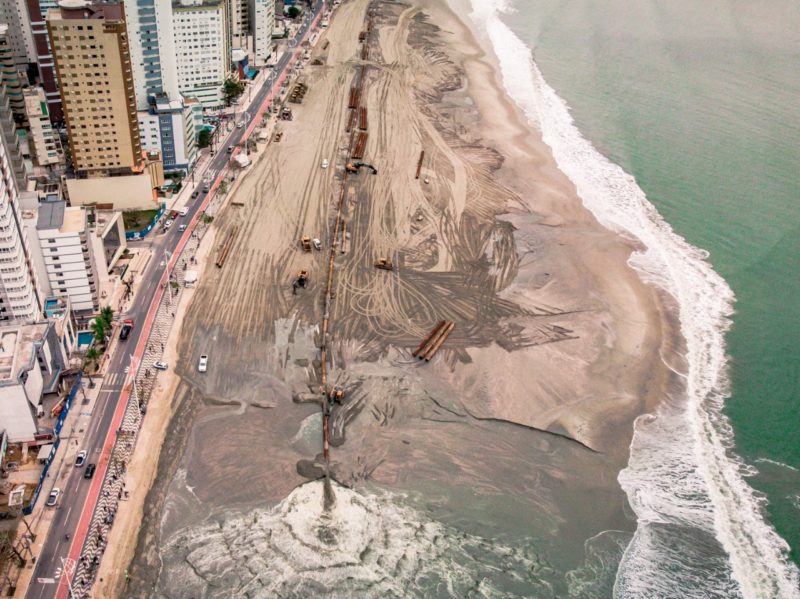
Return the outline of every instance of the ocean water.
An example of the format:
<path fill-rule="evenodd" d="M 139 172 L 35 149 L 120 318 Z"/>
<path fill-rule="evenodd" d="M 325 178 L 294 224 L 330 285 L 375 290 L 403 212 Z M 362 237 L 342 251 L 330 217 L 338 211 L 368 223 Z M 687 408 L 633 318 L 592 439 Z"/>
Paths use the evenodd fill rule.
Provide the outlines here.
<path fill-rule="evenodd" d="M 629 465 L 618 477 L 636 514 L 639 526 L 619 566 L 614 587 L 616 597 L 800 597 L 800 576 L 797 565 L 800 548 L 800 404 L 798 260 L 800 256 L 800 102 L 800 4 L 787 0 L 765 2 L 674 0 L 472 0 L 472 20 L 499 57 L 504 85 L 552 149 L 561 169 L 573 180 L 586 206 L 608 227 L 641 240 L 647 248 L 630 259 L 643 278 L 666 289 L 678 301 L 681 329 L 687 343 L 686 396 L 666 398 L 661 410 L 638 420 Z"/>

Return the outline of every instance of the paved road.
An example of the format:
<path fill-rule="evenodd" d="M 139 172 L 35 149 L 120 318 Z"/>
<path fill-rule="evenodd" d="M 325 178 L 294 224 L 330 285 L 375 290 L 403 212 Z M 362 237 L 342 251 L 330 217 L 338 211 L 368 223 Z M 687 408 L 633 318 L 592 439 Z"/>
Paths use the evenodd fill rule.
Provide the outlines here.
<path fill-rule="evenodd" d="M 55 512 L 48 537 L 37 559 L 36 567 L 26 596 L 30 599 L 52 598 L 58 590 L 59 584 L 38 583 L 37 579 L 57 579 L 62 570 L 62 560 L 69 556 L 72 539 L 67 540 L 65 534 L 74 535 L 84 510 L 92 510 L 95 506 L 86 504 L 91 481 L 84 479 L 85 466 L 81 468 L 65 463 L 63 468 L 73 468 L 66 483 L 61 485 L 62 494 L 58 506 L 54 508 Z M 135 326 L 127 341 L 118 341 L 117 348 L 110 360 L 81 448 L 90 452 L 86 464 L 98 462 L 106 442 L 110 428 L 127 375 L 132 355 L 140 340 L 142 326 Z M 203 181 L 197 180 L 195 190 L 197 198 L 189 200 L 187 217 L 178 217 L 176 224 L 169 231 L 156 233 L 152 248 L 153 256 L 144 273 L 139 276 L 135 299 L 131 308 L 122 318 L 133 318 L 137 325 L 144 322 L 165 267 L 168 252 L 174 251 L 184 233 L 177 230 L 180 222 L 189 222 L 204 202 Z M 218 148 L 206 172 L 218 174 L 222 172 L 230 158 L 226 148 L 236 145 L 257 126 L 261 107 L 273 89 L 282 79 L 277 75 L 264 85 L 251 101 L 247 109 L 247 120 L 243 127 L 235 129 Z M 277 74 L 282 73 L 292 59 L 296 49 L 296 43 L 290 42 L 288 51 L 281 56 L 273 70 Z M 312 15 L 298 32 L 294 40 L 302 40 L 324 5 L 320 1 L 315 7 Z M 38 501 L 45 501 L 52 487 L 46 484 Z M 104 476 L 105 470 L 99 467 L 95 476 Z M 81 409 L 80 403 L 72 409 Z"/>

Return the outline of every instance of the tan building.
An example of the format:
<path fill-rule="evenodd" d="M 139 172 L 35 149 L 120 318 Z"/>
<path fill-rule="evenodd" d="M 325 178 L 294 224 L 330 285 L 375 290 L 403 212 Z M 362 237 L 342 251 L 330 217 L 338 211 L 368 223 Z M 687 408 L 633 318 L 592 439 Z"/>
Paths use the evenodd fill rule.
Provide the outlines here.
<path fill-rule="evenodd" d="M 73 167 L 80 173 L 94 175 L 141 172 L 143 164 L 137 117 L 133 76 L 123 6 L 119 4 L 94 4 L 86 0 L 61 0 L 58 8 L 50 10 L 47 15 L 47 27 L 60 88 L 61 100 L 70 141 L 69 146 Z"/>

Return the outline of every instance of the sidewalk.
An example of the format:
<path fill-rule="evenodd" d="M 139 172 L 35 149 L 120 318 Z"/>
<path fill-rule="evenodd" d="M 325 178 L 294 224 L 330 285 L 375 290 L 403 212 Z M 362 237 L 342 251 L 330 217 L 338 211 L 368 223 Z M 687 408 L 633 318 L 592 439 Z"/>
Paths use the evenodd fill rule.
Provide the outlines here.
<path fill-rule="evenodd" d="M 24 524 L 20 524 L 17 529 L 17 539 L 22 541 L 23 546 L 28 546 L 28 551 L 20 552 L 28 559 L 25 567 L 15 573 L 13 569 L 9 572 L 10 580 L 16 580 L 16 589 L 28 589 L 35 567 L 35 559 L 39 556 L 50 533 L 61 535 L 61 531 L 50 531 L 51 524 L 57 510 L 61 510 L 61 502 L 54 508 L 44 506 L 49 495 L 54 486 L 63 489 L 71 472 L 78 453 L 83 449 L 85 436 L 101 387 L 100 381 L 95 380 L 95 387 L 89 390 L 87 378 L 82 381 L 82 390 L 78 391 L 73 405 L 62 427 L 61 442 L 44 483 L 36 504 L 31 515 L 24 517 L 36 538 L 31 544 L 28 535 L 28 531 Z M 87 459 L 87 463 L 92 461 L 91 454 Z M 88 402 L 84 404 L 84 393 Z"/>

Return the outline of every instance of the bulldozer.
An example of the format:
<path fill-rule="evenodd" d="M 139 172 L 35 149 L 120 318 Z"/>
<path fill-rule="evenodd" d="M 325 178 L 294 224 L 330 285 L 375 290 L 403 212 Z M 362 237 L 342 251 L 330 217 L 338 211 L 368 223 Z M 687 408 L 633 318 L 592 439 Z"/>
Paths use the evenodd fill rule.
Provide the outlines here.
<path fill-rule="evenodd" d="M 360 162 L 352 163 L 353 162 L 348 162 L 345 167 L 346 171 L 352 173 L 358 173 L 359 169 L 362 167 L 371 169 L 373 175 L 377 175 L 378 173 L 377 169 L 372 165 Z"/>
<path fill-rule="evenodd" d="M 300 270 L 292 284 L 293 295 L 295 295 L 298 287 L 305 288 L 308 281 L 308 270 Z"/>
<path fill-rule="evenodd" d="M 311 245 L 311 241 L 310 237 L 306 236 L 302 236 L 301 241 L 302 249 L 306 252 L 311 252 L 312 248 Z"/>
<path fill-rule="evenodd" d="M 384 270 L 391 271 L 394 269 L 393 264 L 390 258 L 380 258 L 373 264 L 376 268 Z"/>

